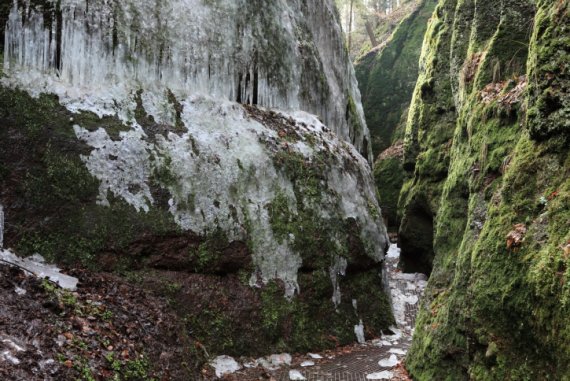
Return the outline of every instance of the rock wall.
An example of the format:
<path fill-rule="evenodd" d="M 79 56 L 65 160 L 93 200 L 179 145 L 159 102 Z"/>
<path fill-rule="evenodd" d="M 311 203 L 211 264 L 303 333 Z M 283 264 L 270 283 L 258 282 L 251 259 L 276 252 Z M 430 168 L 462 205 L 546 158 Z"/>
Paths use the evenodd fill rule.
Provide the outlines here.
<path fill-rule="evenodd" d="M 436 0 L 426 0 L 420 2 L 412 12 L 400 22 L 388 40 L 358 59 L 355 65 L 355 69 L 362 97 L 362 101 L 366 117 L 366 121 L 372 137 L 372 147 L 376 156 L 391 145 L 393 133 L 400 122 L 402 115 L 408 108 L 418 76 L 418 63 L 423 39 L 429 19 L 437 2 Z"/>
<path fill-rule="evenodd" d="M 433 269 L 420 313 L 407 365 L 415 380 L 567 379 L 570 375 L 570 352 L 568 327 L 570 215 L 569 98 L 569 4 L 564 1 L 521 0 L 500 2 L 490 1 L 440 0 L 430 23 L 422 52 L 420 77 L 414 95 L 406 132 L 404 164 L 410 177 L 404 185 L 400 200 L 403 216 L 400 234 L 403 255 L 409 268 L 420 267 Z"/>
<path fill-rule="evenodd" d="M 369 52 L 357 61 L 355 68 L 363 101 L 367 124 L 371 132 L 373 152 L 378 155 L 374 163 L 374 175 L 385 220 L 390 228 L 396 230 L 400 224 L 397 208 L 399 194 L 404 181 L 405 173 L 402 168 L 403 151 L 402 142 L 408 110 L 418 76 L 420 52 L 428 21 L 438 1 L 432 0 L 420 1 L 413 11 L 400 22 L 390 37 L 378 47 Z"/>
<path fill-rule="evenodd" d="M 307 351 L 356 341 L 354 328 L 362 318 L 368 337 L 392 324 L 391 311 L 382 285 L 381 270 L 387 239 L 368 161 L 370 149 L 357 88 L 331 1 L 288 2 L 170 1 L 163 2 L 49 1 L 15 2 L 6 25 L 4 64 L 0 94 L 0 201 L 7 219 L 3 243 L 23 255 L 37 253 L 57 262 L 119 272 L 168 297 L 197 340 L 205 344 L 209 353 L 252 354 L 284 350 Z M 325 126 L 318 117 L 301 110 L 314 111 L 331 126 Z M 250 325 L 257 320 L 262 328 Z"/>
<path fill-rule="evenodd" d="M 179 98 L 198 93 L 239 102 L 286 110 L 302 110 L 318 115 L 326 125 L 342 138 L 353 143 L 367 158 L 370 153 L 369 139 L 353 69 L 345 48 L 336 10 L 332 1 L 220 1 L 212 2 L 200 0 L 138 1 L 78 1 L 22 0 L 14 3 L 6 24 L 4 66 L 14 76 L 20 71 L 19 85 L 28 87 L 36 92 L 59 90 L 62 101 L 80 108 L 89 107 L 99 115 L 115 108 L 123 109 L 133 88 L 140 87 L 161 94 L 166 87 Z M 162 97 L 157 95 L 153 105 L 157 114 L 164 112 L 161 108 Z M 5 19 L 7 9 L 4 5 L 0 11 Z M 111 98 L 120 103 L 114 105 Z"/>

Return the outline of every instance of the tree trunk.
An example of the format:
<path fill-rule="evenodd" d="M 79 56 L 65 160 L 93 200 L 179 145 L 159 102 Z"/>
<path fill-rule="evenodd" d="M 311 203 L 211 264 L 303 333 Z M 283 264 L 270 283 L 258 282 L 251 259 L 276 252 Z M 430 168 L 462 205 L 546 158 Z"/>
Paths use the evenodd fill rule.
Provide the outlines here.
<path fill-rule="evenodd" d="M 377 46 L 378 44 L 378 43 L 375 36 L 374 31 L 372 24 L 368 19 L 365 24 L 366 30 L 371 42 L 371 44 L 373 48 Z"/>

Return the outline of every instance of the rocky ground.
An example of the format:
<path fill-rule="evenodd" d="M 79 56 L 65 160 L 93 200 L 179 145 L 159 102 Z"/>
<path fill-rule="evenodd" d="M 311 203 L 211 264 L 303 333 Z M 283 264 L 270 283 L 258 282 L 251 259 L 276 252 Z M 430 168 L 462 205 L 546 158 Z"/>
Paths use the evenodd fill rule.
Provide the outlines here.
<path fill-rule="evenodd" d="M 0 262 L 0 379 L 8 381 L 65 380 L 184 380 L 197 379 L 192 370 L 198 365 L 191 362 L 200 359 L 199 353 L 189 353 L 183 348 L 197 348 L 180 328 L 177 318 L 168 312 L 166 300 L 158 298 L 108 274 L 92 274 L 78 269 L 70 272 L 80 280 L 76 291 L 68 291 L 58 287 L 48 280 L 31 276 L 20 268 L 16 268 Z"/>
<path fill-rule="evenodd" d="M 62 271 L 79 279 L 76 290 L 62 289 L 50 280 L 32 275 L 22 268 L 9 265 L 0 258 L 0 379 L 9 381 L 62 380 L 207 380 L 219 379 L 240 381 L 267 380 L 409 380 L 402 363 L 411 341 L 418 302 L 425 286 L 425 277 L 420 274 L 402 274 L 397 268 L 399 249 L 393 244 L 387 257 L 388 278 L 398 327 L 378 339 L 359 344 L 318 353 L 274 355 L 259 359 L 241 358 L 237 361 L 227 357 L 219 357 L 217 369 L 204 364 L 207 354 L 201 344 L 191 338 L 192 334 L 172 311 L 168 298 L 158 297 L 114 275 L 77 270 Z"/>

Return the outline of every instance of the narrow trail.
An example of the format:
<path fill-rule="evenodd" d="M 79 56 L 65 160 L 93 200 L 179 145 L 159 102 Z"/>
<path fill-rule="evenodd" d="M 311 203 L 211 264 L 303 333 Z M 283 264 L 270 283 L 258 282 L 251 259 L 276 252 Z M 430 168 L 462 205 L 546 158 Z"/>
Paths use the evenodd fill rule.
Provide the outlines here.
<path fill-rule="evenodd" d="M 291 364 L 272 371 L 266 369 L 252 368 L 237 372 L 227 379 L 245 381 L 261 380 L 282 381 L 298 380 L 317 381 L 405 380 L 409 380 L 401 363 L 407 353 L 412 341 L 413 329 L 420 299 L 427 283 L 427 277 L 423 274 L 412 274 L 400 272 L 397 267 L 399 262 L 400 250 L 396 245 L 391 245 L 386 260 L 386 269 L 395 316 L 398 327 L 394 329 L 393 335 L 385 335 L 379 339 L 329 352 L 296 357 L 292 359 Z"/>

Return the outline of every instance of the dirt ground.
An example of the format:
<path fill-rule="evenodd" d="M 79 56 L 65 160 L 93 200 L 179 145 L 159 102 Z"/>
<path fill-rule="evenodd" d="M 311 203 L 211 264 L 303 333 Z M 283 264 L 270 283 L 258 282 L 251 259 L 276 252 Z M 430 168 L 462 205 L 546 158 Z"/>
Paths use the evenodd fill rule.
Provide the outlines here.
<path fill-rule="evenodd" d="M 70 274 L 79 278 L 80 282 L 76 293 L 60 289 L 49 282 L 28 275 L 19 269 L 0 264 L 0 379 L 8 381 L 68 380 L 194 380 L 199 378 L 195 371 L 203 360 L 200 347 L 182 330 L 184 326 L 174 314 L 170 313 L 165 299 L 154 296 L 111 275 L 75 271 Z"/>

